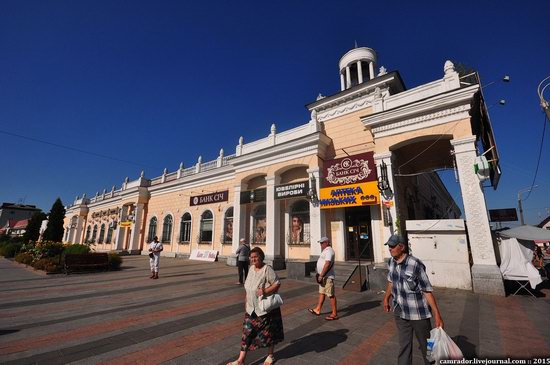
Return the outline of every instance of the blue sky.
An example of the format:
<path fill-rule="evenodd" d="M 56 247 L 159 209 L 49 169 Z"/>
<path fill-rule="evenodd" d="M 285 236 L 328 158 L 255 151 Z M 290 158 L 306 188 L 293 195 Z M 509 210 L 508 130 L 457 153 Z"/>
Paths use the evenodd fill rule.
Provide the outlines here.
<path fill-rule="evenodd" d="M 489 107 L 502 162 L 503 175 L 498 190 L 486 189 L 488 208 L 516 207 L 518 190 L 531 186 L 539 150 L 544 118 L 536 96 L 537 83 L 550 74 L 550 50 L 548 46 L 550 1 L 481 1 L 443 2 L 291 1 L 267 2 L 223 1 L 196 2 L 170 1 L 4 1 L 0 3 L 0 151 L 2 158 L 0 201 L 16 202 L 20 199 L 48 211 L 58 195 L 66 205 L 77 196 L 120 186 L 126 175 L 135 180 L 143 168 L 147 177 L 160 176 L 164 167 L 173 172 L 182 160 L 188 168 L 202 155 L 204 162 L 215 158 L 221 148 L 232 155 L 240 135 L 248 142 L 268 135 L 272 122 L 282 131 L 306 122 L 310 116 L 304 105 L 315 100 L 318 92 L 329 95 L 339 91 L 338 59 L 355 44 L 376 49 L 381 64 L 391 71 L 398 69 L 408 89 L 442 77 L 444 60 L 450 59 L 477 68 L 485 84 L 510 74 L 511 83 L 496 83 L 483 90 L 489 106 L 505 98 L 506 105 Z M 548 127 L 535 190 L 524 203 L 527 222 L 533 224 L 550 214 L 550 144 Z M 59 148 L 52 143 L 115 158 L 111 159 Z M 13 134 L 50 142 L 46 144 L 17 137 Z M 456 195 L 458 185 L 451 182 L 448 189 Z"/>

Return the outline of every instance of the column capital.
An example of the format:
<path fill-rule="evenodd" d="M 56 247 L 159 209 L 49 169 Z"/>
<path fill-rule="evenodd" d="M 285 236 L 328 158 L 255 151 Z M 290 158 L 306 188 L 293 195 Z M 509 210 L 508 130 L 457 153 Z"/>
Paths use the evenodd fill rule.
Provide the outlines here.
<path fill-rule="evenodd" d="M 321 169 L 318 167 L 311 167 L 313 168 L 309 168 L 305 171 L 309 174 L 313 174 L 318 173 L 320 174 Z"/>
<path fill-rule="evenodd" d="M 375 161 L 381 161 L 379 160 L 389 159 L 391 160 L 393 153 L 390 151 L 384 151 L 386 152 L 375 153 L 373 157 Z"/>
<path fill-rule="evenodd" d="M 279 183 L 280 179 L 280 176 L 266 176 L 265 178 L 267 185 L 273 185 Z"/>
<path fill-rule="evenodd" d="M 462 138 L 450 140 L 450 142 L 453 147 L 455 151 L 455 153 L 459 153 L 476 151 L 476 147 L 475 144 L 476 140 L 476 136 L 470 136 Z"/>

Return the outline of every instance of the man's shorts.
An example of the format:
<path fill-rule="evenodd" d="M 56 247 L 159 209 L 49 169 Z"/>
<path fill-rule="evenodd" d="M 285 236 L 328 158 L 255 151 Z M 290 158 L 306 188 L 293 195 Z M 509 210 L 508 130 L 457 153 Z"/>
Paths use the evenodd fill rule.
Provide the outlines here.
<path fill-rule="evenodd" d="M 324 278 L 323 283 L 319 285 L 319 292 L 320 294 L 324 294 L 330 297 L 334 297 L 334 280 L 331 278 Z"/>

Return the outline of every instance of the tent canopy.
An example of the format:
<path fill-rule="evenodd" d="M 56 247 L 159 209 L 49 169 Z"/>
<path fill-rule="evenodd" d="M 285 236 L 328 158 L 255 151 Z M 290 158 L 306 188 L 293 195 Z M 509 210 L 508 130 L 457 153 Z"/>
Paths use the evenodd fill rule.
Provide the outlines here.
<path fill-rule="evenodd" d="M 514 238 L 522 240 L 539 241 L 550 241 L 550 230 L 540 228 L 533 226 L 525 225 L 498 232 L 498 235 L 509 238 Z"/>

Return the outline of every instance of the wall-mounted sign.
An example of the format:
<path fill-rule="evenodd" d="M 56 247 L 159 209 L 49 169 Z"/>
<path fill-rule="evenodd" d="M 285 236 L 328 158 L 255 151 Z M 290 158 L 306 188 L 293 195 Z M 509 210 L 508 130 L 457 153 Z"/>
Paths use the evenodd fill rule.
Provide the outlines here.
<path fill-rule="evenodd" d="M 319 201 L 321 209 L 325 209 L 347 207 L 369 205 L 377 205 L 380 201 L 380 197 L 376 181 L 371 181 L 357 184 L 353 184 L 334 187 L 322 188 L 320 190 L 320 194 Z"/>
<path fill-rule="evenodd" d="M 209 250 L 193 249 L 191 254 L 190 256 L 190 260 L 194 260 L 207 261 L 213 262 L 217 260 L 218 251 L 214 250 Z"/>
<path fill-rule="evenodd" d="M 296 183 L 280 185 L 275 186 L 274 191 L 274 199 L 286 199 L 295 197 L 306 196 L 308 192 L 309 188 L 309 181 L 300 182 Z"/>
<path fill-rule="evenodd" d="M 260 188 L 258 189 L 241 192 L 240 197 L 240 204 L 245 204 L 257 202 L 265 202 L 266 200 L 266 188 Z"/>
<path fill-rule="evenodd" d="M 490 209 L 489 211 L 490 221 L 493 222 L 517 221 L 518 221 L 517 212 L 515 208 L 508 208 L 506 209 Z"/>
<path fill-rule="evenodd" d="M 363 182 L 377 181 L 377 176 L 376 167 L 374 163 L 373 152 L 368 152 L 360 154 L 332 160 L 326 161 L 324 164 L 323 187 L 336 186 L 355 184 Z"/>
<path fill-rule="evenodd" d="M 228 201 L 228 190 L 227 190 L 225 191 L 224 191 L 197 196 L 191 196 L 190 199 L 190 206 L 193 206 L 214 203 L 223 202 Z"/>
<path fill-rule="evenodd" d="M 120 223 L 120 227 L 129 227 L 131 226 L 133 222 L 131 221 L 121 221 Z"/>

